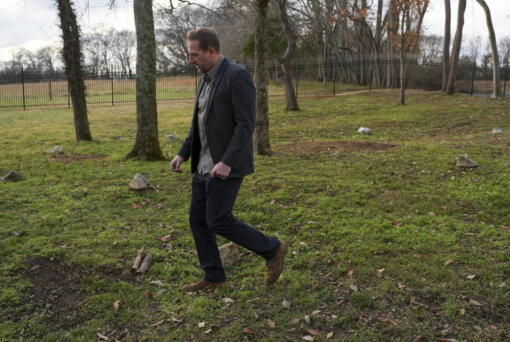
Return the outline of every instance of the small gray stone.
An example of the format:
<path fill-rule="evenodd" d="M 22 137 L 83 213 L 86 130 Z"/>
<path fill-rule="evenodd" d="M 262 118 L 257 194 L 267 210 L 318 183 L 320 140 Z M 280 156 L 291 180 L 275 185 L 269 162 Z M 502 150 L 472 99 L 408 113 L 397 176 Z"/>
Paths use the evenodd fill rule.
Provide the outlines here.
<path fill-rule="evenodd" d="M 168 143 L 174 142 L 178 142 L 181 140 L 173 134 L 168 134 L 166 135 L 165 136 L 165 137 Z"/>
<path fill-rule="evenodd" d="M 358 133 L 362 134 L 366 134 L 367 135 L 371 134 L 371 132 L 370 128 L 365 127 L 361 127 L 358 129 Z"/>
<path fill-rule="evenodd" d="M 493 134 L 499 134 L 503 133 L 503 130 L 499 128 L 495 128 L 490 132 Z"/>
<path fill-rule="evenodd" d="M 462 168 L 475 168 L 480 167 L 480 165 L 467 157 L 467 155 L 462 155 L 464 156 L 459 156 L 456 160 L 456 166 Z"/>
<path fill-rule="evenodd" d="M 5 176 L 1 178 L 1 181 L 4 182 L 10 181 L 11 182 L 16 182 L 25 179 L 25 177 L 19 173 L 15 171 L 9 171 Z"/>
<path fill-rule="evenodd" d="M 230 266 L 234 264 L 240 260 L 240 251 L 239 246 L 232 242 L 229 242 L 219 247 L 219 251 L 221 260 L 224 266 L 225 267 Z"/>
<path fill-rule="evenodd" d="M 147 178 L 143 175 L 139 173 L 137 173 L 130 182 L 129 185 L 130 188 L 136 190 L 144 190 L 148 188 L 154 188 L 150 182 L 148 182 Z"/>
<path fill-rule="evenodd" d="M 63 150 L 62 146 L 58 145 L 52 148 L 47 150 L 46 153 L 49 154 L 53 154 L 57 153 L 58 154 L 63 153 Z"/>

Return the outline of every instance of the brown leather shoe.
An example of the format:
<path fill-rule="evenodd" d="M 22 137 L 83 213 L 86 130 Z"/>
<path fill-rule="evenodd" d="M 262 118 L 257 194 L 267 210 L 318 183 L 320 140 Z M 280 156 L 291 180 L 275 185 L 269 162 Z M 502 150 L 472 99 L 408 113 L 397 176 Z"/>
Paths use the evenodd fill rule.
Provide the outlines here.
<path fill-rule="evenodd" d="M 200 279 L 199 281 L 182 286 L 181 290 L 185 292 L 195 292 L 210 286 L 211 287 L 215 287 L 215 288 L 224 286 L 226 282 L 211 282 L 207 280 L 203 279 Z"/>
<path fill-rule="evenodd" d="M 283 270 L 285 256 L 288 250 L 288 246 L 285 242 L 280 242 L 279 248 L 275 256 L 270 260 L 266 262 L 267 268 L 267 273 L 266 277 L 265 282 L 267 286 L 271 285 L 276 282 Z"/>

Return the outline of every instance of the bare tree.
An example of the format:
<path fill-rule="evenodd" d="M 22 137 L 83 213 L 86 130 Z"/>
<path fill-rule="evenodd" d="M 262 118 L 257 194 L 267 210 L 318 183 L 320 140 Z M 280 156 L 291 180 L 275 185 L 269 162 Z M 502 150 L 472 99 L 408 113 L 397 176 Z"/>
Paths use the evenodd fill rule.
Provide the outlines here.
<path fill-rule="evenodd" d="M 69 89 L 73 107 L 75 131 L 77 141 L 90 141 L 92 138 L 89 127 L 87 112 L 87 108 L 85 96 L 85 86 L 83 77 L 82 62 L 82 56 L 80 42 L 80 32 L 72 5 L 71 0 L 56 0 L 58 8 L 58 12 L 60 20 L 60 26 L 62 30 L 63 46 L 62 52 Z"/>
<path fill-rule="evenodd" d="M 256 150 L 259 155 L 269 155 L 272 153 L 270 144 L 269 133 L 268 97 L 267 88 L 267 70 L 266 66 L 267 38 L 267 22 L 268 6 L 269 0 L 256 0 L 255 55 L 255 72 L 256 94 L 256 115 L 255 142 Z"/>
<path fill-rule="evenodd" d="M 121 70 L 124 75 L 132 76 L 131 60 L 133 53 L 133 48 L 135 45 L 136 37 L 133 31 L 125 30 L 120 31 L 115 31 L 111 44 L 112 55 L 114 59 L 114 61 L 120 65 Z"/>
<path fill-rule="evenodd" d="M 491 97 L 496 98 L 500 95 L 500 81 L 499 58 L 498 49 L 496 41 L 496 37 L 492 22 L 490 10 L 485 1 L 486 0 L 477 0 L 477 1 L 483 9 L 485 13 L 488 31 L 489 33 L 489 38 L 492 55 L 493 84 L 493 91 Z"/>
<path fill-rule="evenodd" d="M 450 0 L 445 0 L 445 23 L 443 47 L 442 68 L 442 84 L 441 91 L 445 92 L 447 88 L 449 67 L 450 59 L 450 51 L 451 29 L 451 7 Z"/>
<path fill-rule="evenodd" d="M 287 47 L 285 53 L 280 59 L 280 64 L 284 77 L 286 100 L 287 105 L 286 110 L 291 111 L 298 111 L 299 108 L 292 80 L 290 64 L 296 49 L 296 39 L 293 27 L 292 27 L 287 14 L 287 0 L 277 0 L 279 8 L 281 21 L 287 40 Z"/>
<path fill-rule="evenodd" d="M 152 6 L 152 0 L 134 0 L 133 4 L 136 30 L 137 48 L 136 77 L 136 98 L 137 120 L 137 131 L 135 143 L 132 149 L 125 158 L 133 158 L 148 161 L 161 160 L 165 159 L 160 148 L 158 136 L 157 106 L 156 99 L 156 48 L 153 13 Z"/>
<path fill-rule="evenodd" d="M 447 88 L 446 89 L 446 94 L 451 95 L 455 92 L 456 75 L 461 47 L 463 30 L 464 22 L 464 16 L 466 8 L 466 0 L 459 0 L 458 14 L 457 21 L 457 27 L 456 31 L 450 64 Z"/>

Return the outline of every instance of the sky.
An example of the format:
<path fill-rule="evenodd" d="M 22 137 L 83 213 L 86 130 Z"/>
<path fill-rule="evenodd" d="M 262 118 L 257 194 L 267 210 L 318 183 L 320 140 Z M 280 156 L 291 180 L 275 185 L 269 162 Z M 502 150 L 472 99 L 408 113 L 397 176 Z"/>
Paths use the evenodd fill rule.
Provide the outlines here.
<path fill-rule="evenodd" d="M 16 48 L 22 47 L 32 50 L 60 41 L 60 37 L 55 0 L 0 0 L 0 61 L 9 60 Z M 118 5 L 116 9 L 111 10 L 106 6 L 107 0 L 75 0 L 77 14 L 82 31 L 86 33 L 100 25 L 109 28 L 113 27 L 118 30 L 127 29 L 134 30 L 134 21 L 132 5 L 132 0 L 117 0 Z M 485 40 L 487 36 L 484 12 L 475 0 L 468 0 L 465 21 L 464 34 L 466 39 L 479 35 Z M 510 35 L 510 0 L 486 0 L 491 10 L 497 38 Z M 444 26 L 444 0 L 431 0 L 431 7 L 425 18 L 425 33 L 443 35 Z M 458 1 L 452 0 L 452 36 L 454 35 L 456 22 L 457 5 Z M 157 0 L 156 5 L 164 3 L 164 0 Z M 83 5 L 88 2 L 88 9 Z"/>

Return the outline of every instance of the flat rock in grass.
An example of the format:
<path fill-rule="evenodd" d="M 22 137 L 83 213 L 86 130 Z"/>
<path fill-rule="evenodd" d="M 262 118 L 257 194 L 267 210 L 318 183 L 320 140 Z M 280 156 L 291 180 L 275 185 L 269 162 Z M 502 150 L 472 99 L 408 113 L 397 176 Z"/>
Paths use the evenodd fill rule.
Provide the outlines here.
<path fill-rule="evenodd" d="M 9 171 L 5 176 L 1 178 L 2 183 L 3 182 L 7 182 L 9 181 L 12 182 L 16 182 L 25 179 L 25 177 L 19 173 L 15 171 Z"/>
<path fill-rule="evenodd" d="M 63 153 L 63 149 L 62 146 L 58 145 L 52 148 L 47 150 L 46 153 L 47 154 L 58 154 Z"/>
<path fill-rule="evenodd" d="M 358 129 L 358 133 L 367 135 L 371 134 L 371 129 L 366 127 L 361 127 Z"/>
<path fill-rule="evenodd" d="M 240 260 L 240 250 L 238 245 L 232 242 L 229 242 L 219 247 L 219 251 L 221 260 L 224 267 L 230 266 L 234 264 Z"/>
<path fill-rule="evenodd" d="M 165 137 L 168 143 L 174 142 L 178 142 L 181 140 L 173 134 L 168 134 L 166 135 L 165 136 Z"/>
<path fill-rule="evenodd" d="M 462 168 L 476 168 L 480 167 L 480 165 L 474 161 L 468 158 L 467 155 L 461 155 L 463 156 L 459 156 L 456 160 L 456 166 Z"/>
<path fill-rule="evenodd" d="M 129 187 L 134 190 L 144 190 L 150 188 L 154 188 L 150 182 L 148 182 L 147 178 L 143 175 L 139 173 L 137 173 L 129 183 Z"/>

